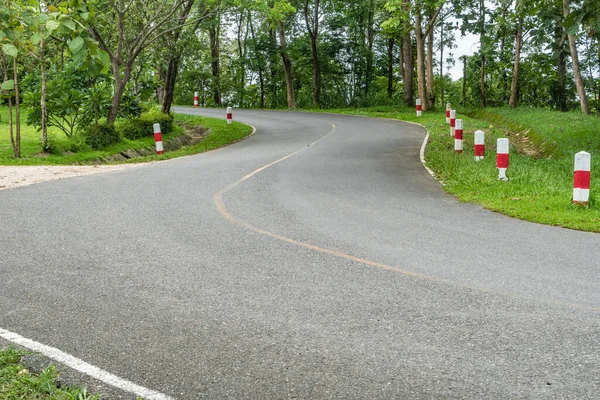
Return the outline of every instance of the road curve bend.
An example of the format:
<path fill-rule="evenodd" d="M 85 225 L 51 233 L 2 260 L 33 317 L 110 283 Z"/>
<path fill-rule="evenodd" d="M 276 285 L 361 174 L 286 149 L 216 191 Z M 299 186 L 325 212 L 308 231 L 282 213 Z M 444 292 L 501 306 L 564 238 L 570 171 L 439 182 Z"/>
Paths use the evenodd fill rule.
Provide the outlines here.
<path fill-rule="evenodd" d="M 418 157 L 425 129 L 404 122 L 328 114 L 235 110 L 234 119 L 256 126 L 256 134 L 240 143 L 208 153 L 105 174 L 61 180 L 0 192 L 0 328 L 58 349 L 134 383 L 180 399 L 215 398 L 445 398 L 597 398 L 600 391 L 600 236 L 515 220 L 454 199 L 424 169 Z M 184 108 L 176 111 L 225 118 L 224 110 Z"/>

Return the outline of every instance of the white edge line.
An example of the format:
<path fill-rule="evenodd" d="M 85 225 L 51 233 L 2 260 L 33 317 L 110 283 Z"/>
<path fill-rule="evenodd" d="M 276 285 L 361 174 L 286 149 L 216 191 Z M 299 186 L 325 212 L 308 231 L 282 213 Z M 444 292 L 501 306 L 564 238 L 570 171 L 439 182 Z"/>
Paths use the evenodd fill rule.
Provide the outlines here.
<path fill-rule="evenodd" d="M 144 398 L 150 400 L 173 400 L 173 398 L 160 392 L 145 388 L 125 379 L 119 377 L 92 365 L 60 350 L 23 337 L 17 334 L 4 329 L 0 328 L 0 337 L 28 349 L 42 354 L 47 357 L 104 383 Z"/>

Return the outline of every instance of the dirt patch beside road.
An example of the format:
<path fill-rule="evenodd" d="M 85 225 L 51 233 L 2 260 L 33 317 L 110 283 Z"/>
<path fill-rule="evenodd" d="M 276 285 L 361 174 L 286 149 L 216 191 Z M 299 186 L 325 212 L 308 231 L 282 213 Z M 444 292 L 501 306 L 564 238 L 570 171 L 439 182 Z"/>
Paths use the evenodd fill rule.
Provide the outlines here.
<path fill-rule="evenodd" d="M 134 168 L 144 164 L 122 164 L 120 165 L 70 166 L 0 166 L 0 190 L 9 189 L 47 181 L 67 178 L 77 176 L 88 175 L 129 168 Z"/>

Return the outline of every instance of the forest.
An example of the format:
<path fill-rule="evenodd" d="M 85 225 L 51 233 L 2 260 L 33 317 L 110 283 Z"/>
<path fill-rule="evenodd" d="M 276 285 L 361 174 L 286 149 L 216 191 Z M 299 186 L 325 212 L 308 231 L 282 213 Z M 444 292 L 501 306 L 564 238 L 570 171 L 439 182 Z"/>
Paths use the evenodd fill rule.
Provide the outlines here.
<path fill-rule="evenodd" d="M 451 1 L 417 0 L 72 0 L 4 0 L 0 9 L 1 81 L 0 104 L 9 109 L 11 143 L 16 158 L 20 156 L 19 131 L 23 122 L 41 131 L 41 150 L 48 150 L 47 128 L 60 129 L 68 138 L 82 135 L 98 146 L 112 143 L 117 125 L 133 136 L 144 112 L 170 114 L 172 105 L 192 105 L 195 92 L 204 107 L 335 109 L 348 107 L 413 106 L 419 97 L 425 110 L 444 108 L 447 102 L 470 109 L 500 106 L 526 106 L 561 111 L 578 110 L 586 114 L 600 112 L 600 0 L 455 0 Z M 476 36 L 478 45 L 472 55 L 459 57 L 454 54 L 462 35 Z M 463 77 L 451 79 L 450 67 L 460 66 Z"/>

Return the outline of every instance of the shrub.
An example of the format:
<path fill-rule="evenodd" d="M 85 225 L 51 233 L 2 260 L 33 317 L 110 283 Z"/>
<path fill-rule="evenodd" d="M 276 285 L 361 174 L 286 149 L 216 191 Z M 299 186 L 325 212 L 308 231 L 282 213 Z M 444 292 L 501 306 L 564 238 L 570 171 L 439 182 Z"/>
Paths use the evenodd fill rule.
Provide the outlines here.
<path fill-rule="evenodd" d="M 161 127 L 161 133 L 166 134 L 172 130 L 173 118 L 171 115 L 164 114 L 155 109 L 151 110 L 141 114 L 140 118 L 132 118 L 126 121 L 121 127 L 121 131 L 124 137 L 134 140 L 140 138 L 153 136 L 153 126 L 155 123 L 159 123 Z"/>
<path fill-rule="evenodd" d="M 120 141 L 120 137 L 117 130 L 113 126 L 104 124 L 100 124 L 98 125 L 90 125 L 83 131 L 83 135 L 86 143 L 95 149 L 101 149 L 107 147 L 112 144 L 116 143 Z"/>
<path fill-rule="evenodd" d="M 57 139 L 53 137 L 49 137 L 47 151 L 51 154 L 58 155 L 62 155 L 68 152 L 73 153 L 77 153 L 83 151 L 89 150 L 90 146 L 86 142 L 85 137 L 79 134 L 75 134 L 70 137 L 63 139 Z"/>

